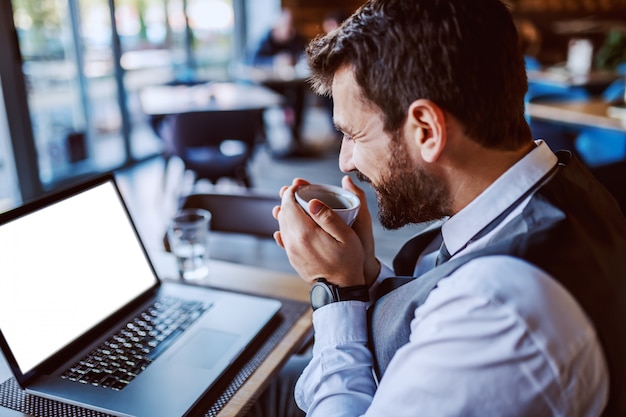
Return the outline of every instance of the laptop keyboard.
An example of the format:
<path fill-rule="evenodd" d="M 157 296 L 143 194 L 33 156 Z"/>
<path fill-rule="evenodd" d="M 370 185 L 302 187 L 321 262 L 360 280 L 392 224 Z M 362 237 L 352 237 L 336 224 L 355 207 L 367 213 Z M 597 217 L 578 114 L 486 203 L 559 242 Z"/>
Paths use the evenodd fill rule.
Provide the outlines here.
<path fill-rule="evenodd" d="M 201 316 L 211 306 L 201 302 L 181 300 L 170 297 L 166 297 L 157 301 L 138 315 L 112 336 L 97 347 L 63 373 L 62 378 L 72 381 L 119 390 L 123 389 L 168 347 L 172 344 L 181 333 Z"/>

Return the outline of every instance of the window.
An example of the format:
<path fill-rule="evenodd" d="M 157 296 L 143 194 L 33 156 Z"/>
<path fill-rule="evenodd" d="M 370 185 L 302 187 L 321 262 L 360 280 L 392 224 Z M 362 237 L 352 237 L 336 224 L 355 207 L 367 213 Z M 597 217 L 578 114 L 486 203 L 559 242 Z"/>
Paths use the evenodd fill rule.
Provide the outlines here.
<path fill-rule="evenodd" d="M 28 111 L 36 154 L 37 174 L 44 189 L 49 189 L 78 176 L 115 169 L 161 152 L 162 144 L 141 109 L 138 98 L 139 91 L 147 85 L 198 79 L 206 80 L 227 78 L 229 66 L 234 56 L 234 8 L 232 0 L 12 0 L 7 7 L 11 12 L 22 58 L 22 70 L 26 85 L 27 109 L 17 109 L 22 112 Z"/>
<path fill-rule="evenodd" d="M 0 213 L 16 206 L 20 203 L 19 192 L 17 188 L 17 181 L 14 163 L 11 157 L 12 153 L 12 148 L 9 139 L 10 137 L 2 91 L 2 85 L 0 82 Z"/>

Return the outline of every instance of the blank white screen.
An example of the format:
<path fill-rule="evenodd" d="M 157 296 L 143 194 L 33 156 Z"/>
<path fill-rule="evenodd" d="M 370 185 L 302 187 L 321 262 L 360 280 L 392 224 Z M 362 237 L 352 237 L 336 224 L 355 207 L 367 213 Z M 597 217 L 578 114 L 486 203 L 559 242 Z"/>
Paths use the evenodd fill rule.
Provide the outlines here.
<path fill-rule="evenodd" d="M 15 220 L 0 227 L 0 328 L 22 372 L 27 372 L 154 284 L 156 279 L 138 241 L 113 184 L 109 182 Z"/>

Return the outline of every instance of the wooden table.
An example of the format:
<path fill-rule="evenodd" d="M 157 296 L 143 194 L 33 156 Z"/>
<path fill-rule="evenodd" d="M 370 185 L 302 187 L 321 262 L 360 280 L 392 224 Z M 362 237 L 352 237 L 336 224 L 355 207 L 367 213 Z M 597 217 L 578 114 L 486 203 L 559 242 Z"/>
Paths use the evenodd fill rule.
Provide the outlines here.
<path fill-rule="evenodd" d="M 604 71 L 593 71 L 587 74 L 573 75 L 563 69 L 559 70 L 551 70 L 528 70 L 527 74 L 529 85 L 534 84 L 548 86 L 564 90 L 573 89 L 581 89 L 592 95 L 601 94 L 609 85 L 620 77 L 619 73 Z"/>
<path fill-rule="evenodd" d="M 194 85 L 163 85 L 146 87 L 140 91 L 139 98 L 141 107 L 145 114 L 152 116 L 160 116 L 190 112 L 264 109 L 283 105 L 283 96 L 263 86 L 246 83 L 228 82 L 211 82 Z"/>
<path fill-rule="evenodd" d="M 556 123 L 582 127 L 593 127 L 620 131 L 626 133 L 626 119 L 622 118 L 609 116 L 609 112 L 611 105 L 600 98 L 590 99 L 591 100 L 577 101 L 555 102 L 531 102 L 526 104 L 526 113 L 532 118 Z"/>
<path fill-rule="evenodd" d="M 303 139 L 304 116 L 307 103 L 307 95 L 312 93 L 311 86 L 309 80 L 310 72 L 306 63 L 299 63 L 294 66 L 288 65 L 264 65 L 256 66 L 242 65 L 235 68 L 232 73 L 236 78 L 264 86 L 282 95 L 285 99 L 285 105 L 293 111 L 293 120 L 291 124 L 291 141 L 290 148 L 285 151 L 273 152 L 274 156 L 282 158 L 294 156 L 299 157 L 314 157 L 319 154 L 319 150 L 307 145 Z"/>
<path fill-rule="evenodd" d="M 220 261 L 211 260 L 211 276 L 197 283 L 225 289 L 249 292 L 267 296 L 291 299 L 308 302 L 308 292 L 309 286 L 296 275 Z M 310 308 L 292 327 L 277 346 L 221 410 L 217 416 L 224 417 L 241 416 L 249 402 L 255 399 L 264 389 L 272 378 L 281 368 L 286 361 L 307 339 L 312 331 L 311 312 Z M 158 274 L 163 277 L 176 277 L 175 258 L 170 254 L 164 252 L 154 262 Z M 0 382 L 12 377 L 3 356 L 0 356 Z M 0 407 L 0 416 L 25 416 L 27 415 Z"/>
<path fill-rule="evenodd" d="M 310 71 L 306 65 L 298 64 L 294 66 L 288 65 L 261 65 L 257 66 L 245 65 L 240 65 L 233 69 L 234 76 L 238 79 L 244 80 L 258 84 L 273 83 L 297 84 L 308 86 L 308 82 L 310 75 Z"/>

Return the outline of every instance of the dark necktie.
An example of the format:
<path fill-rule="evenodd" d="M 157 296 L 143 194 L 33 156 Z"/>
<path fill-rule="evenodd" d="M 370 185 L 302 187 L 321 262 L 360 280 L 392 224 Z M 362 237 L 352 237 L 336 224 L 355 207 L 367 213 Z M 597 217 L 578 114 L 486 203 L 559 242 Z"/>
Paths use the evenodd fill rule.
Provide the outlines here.
<path fill-rule="evenodd" d="M 409 240 L 403 245 L 394 259 L 393 262 L 394 271 L 397 276 L 413 276 L 418 257 L 424 250 L 440 232 L 440 228 L 436 228 L 418 235 Z"/>
<path fill-rule="evenodd" d="M 441 234 L 441 229 L 438 227 L 417 235 L 405 243 L 401 248 L 393 261 L 394 272 L 397 276 L 384 279 L 377 288 L 373 295 L 373 299 L 376 300 L 395 289 L 413 280 L 417 260 L 425 249 L 437 236 Z M 448 258 L 451 257 L 444 248 Z M 441 248 L 438 259 L 441 255 Z"/>

